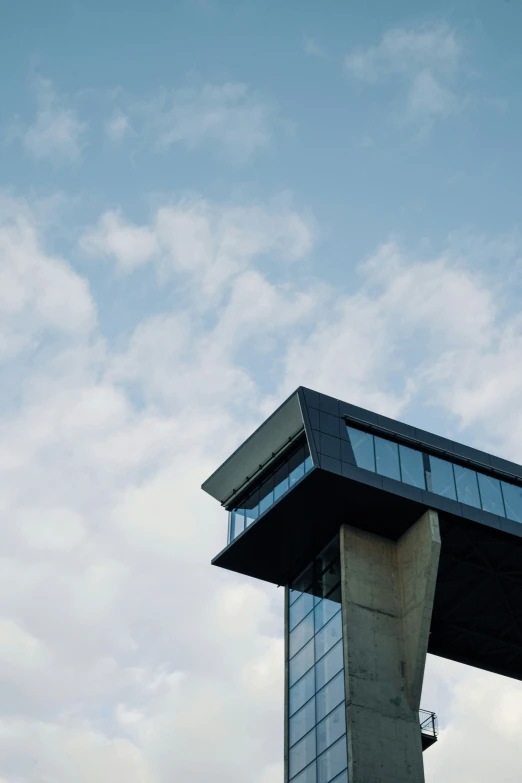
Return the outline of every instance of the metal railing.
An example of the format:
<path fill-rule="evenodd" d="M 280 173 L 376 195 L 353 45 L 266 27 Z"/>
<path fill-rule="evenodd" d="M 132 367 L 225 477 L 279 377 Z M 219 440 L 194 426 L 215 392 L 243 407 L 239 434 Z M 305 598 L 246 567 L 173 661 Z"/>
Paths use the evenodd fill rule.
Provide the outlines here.
<path fill-rule="evenodd" d="M 436 739 L 438 735 L 438 722 L 436 714 L 432 712 L 423 709 L 419 710 L 419 715 L 421 732 L 432 737 Z"/>

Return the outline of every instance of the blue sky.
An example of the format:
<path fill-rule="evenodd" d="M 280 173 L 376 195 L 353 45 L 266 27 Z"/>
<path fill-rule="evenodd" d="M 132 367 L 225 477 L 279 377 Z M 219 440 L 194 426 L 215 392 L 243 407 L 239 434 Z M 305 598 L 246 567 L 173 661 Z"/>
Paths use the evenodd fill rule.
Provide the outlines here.
<path fill-rule="evenodd" d="M 224 544 L 227 521 L 199 484 L 299 383 L 522 461 L 521 178 L 521 6 L 517 1 L 429 3 L 196 0 L 133 2 L 0 1 L 0 366 L 0 507 L 4 521 L 0 589 L 0 783 L 99 783 L 100 779 L 130 783 L 282 783 L 282 591 L 210 568 L 209 560 Z M 522 691 L 516 683 L 430 657 L 422 706 L 439 711 L 444 733 L 426 759 L 427 781 L 518 781 Z"/>

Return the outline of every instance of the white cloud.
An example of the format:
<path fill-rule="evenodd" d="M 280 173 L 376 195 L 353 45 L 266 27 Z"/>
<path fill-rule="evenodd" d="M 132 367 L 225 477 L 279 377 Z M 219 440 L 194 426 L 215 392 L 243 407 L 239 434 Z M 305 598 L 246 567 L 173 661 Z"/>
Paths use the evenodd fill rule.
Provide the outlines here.
<path fill-rule="evenodd" d="M 276 201 L 271 207 L 259 206 L 225 206 L 213 204 L 203 199 L 181 201 L 160 207 L 147 226 L 137 226 L 127 221 L 117 212 L 106 212 L 95 227 L 86 231 L 81 239 L 82 250 L 89 255 L 99 255 L 113 258 L 121 271 L 129 271 L 149 261 L 156 260 L 159 274 L 164 278 L 170 278 L 175 272 L 197 277 L 197 284 L 206 296 L 219 289 L 230 278 L 244 269 L 254 259 L 273 254 L 291 262 L 301 258 L 311 250 L 314 233 L 314 222 L 309 215 L 299 213 L 284 201 Z"/>
<path fill-rule="evenodd" d="M 37 110 L 34 119 L 31 123 L 16 123 L 13 127 L 10 135 L 14 138 L 18 138 L 21 144 L 28 154 L 37 159 L 43 159 L 47 158 L 58 164 L 73 164 L 79 162 L 85 143 L 85 134 L 88 126 L 80 121 L 75 110 L 65 105 L 65 99 L 58 94 L 51 80 L 40 77 L 35 80 Z"/>
<path fill-rule="evenodd" d="M 0 358 L 16 354 L 24 347 L 38 345 L 39 333 L 48 331 L 87 334 L 96 322 L 95 306 L 86 281 L 77 275 L 65 261 L 46 252 L 31 218 L 30 212 L 24 204 L 5 198 L 0 201 Z"/>
<path fill-rule="evenodd" d="M 217 147 L 232 159 L 245 160 L 271 143 L 276 115 L 275 108 L 265 100 L 257 95 L 244 83 L 228 82 L 220 85 L 206 84 L 199 88 L 187 88 L 164 92 L 148 102 L 133 106 L 131 110 L 142 124 L 140 132 L 144 138 L 150 139 L 158 151 L 166 151 L 174 144 L 182 144 L 190 150 L 210 146 Z"/>
<path fill-rule="evenodd" d="M 116 110 L 110 119 L 105 124 L 105 132 L 110 141 L 114 143 L 119 143 L 131 131 L 131 127 L 129 117 L 121 111 Z"/>
<path fill-rule="evenodd" d="M 462 44 L 455 32 L 447 24 L 439 23 L 411 29 L 393 28 L 384 33 L 379 44 L 355 49 L 345 57 L 345 68 L 352 77 L 368 84 L 387 83 L 392 79 L 399 79 L 404 86 L 404 107 L 398 111 L 402 121 L 425 123 L 438 117 L 444 117 L 454 113 L 462 107 L 465 100 L 454 91 L 453 83 L 461 65 L 463 51 Z"/>
<path fill-rule="evenodd" d="M 307 55 L 317 57 L 324 58 L 326 55 L 324 51 L 320 46 L 315 39 L 309 36 L 305 36 L 303 44 L 304 50 Z"/>
<path fill-rule="evenodd" d="M 65 320 L 60 343 L 47 343 L 47 359 L 18 381 L 16 360 L 8 366 L 19 394 L 0 420 L 0 511 L 4 521 L 0 570 L 0 773 L 6 780 L 155 783 L 189 780 L 193 783 L 281 783 L 282 777 L 282 593 L 275 588 L 210 567 L 209 560 L 225 543 L 227 514 L 199 489 L 201 482 L 299 382 L 385 412 L 421 416 L 421 404 L 437 405 L 447 419 L 463 407 L 442 370 L 456 355 L 470 374 L 473 361 L 479 391 L 494 370 L 498 345 L 505 369 L 517 359 L 519 325 L 475 262 L 477 254 L 452 247 L 423 259 L 391 241 L 380 246 L 359 269 L 359 284 L 349 291 L 318 284 L 303 265 L 279 263 L 300 259 L 313 247 L 314 228 L 308 218 L 284 202 L 234 206 L 184 199 L 159 206 L 146 226 L 133 226 L 121 210 L 106 214 L 96 223 L 91 251 L 108 256 L 125 271 L 147 262 L 163 275 L 167 292 L 162 311 L 136 316 L 135 326 L 112 343 L 95 330 L 88 344 L 76 321 Z M 450 733 L 457 730 L 474 783 L 489 781 L 495 761 L 510 781 L 518 711 L 506 691 L 496 702 L 495 727 L 480 723 L 478 713 L 495 694 L 479 673 L 469 680 L 470 691 L 457 688 L 463 669 L 429 668 L 424 705 L 437 710 L 447 731 L 426 757 L 432 779 L 464 780 L 465 767 Z M 10 217 L 6 237 L 48 261 L 36 226 L 27 211 L 21 224 Z M 474 763 L 471 731 L 495 731 L 489 762 Z M 509 420 L 522 408 L 522 393 L 514 373 L 501 409 Z M 469 405 L 476 438 L 490 419 L 478 392 Z M 50 318 L 41 316 L 32 324 L 32 339 L 41 340 Z M 56 289 L 57 310 L 75 295 L 75 286 Z M 77 299 L 74 311 L 95 309 L 89 296 Z M 58 267 L 78 284 L 83 281 L 63 259 Z M 438 701 L 441 690 L 449 694 L 446 707 Z M 469 709 L 476 713 L 468 733 Z"/>

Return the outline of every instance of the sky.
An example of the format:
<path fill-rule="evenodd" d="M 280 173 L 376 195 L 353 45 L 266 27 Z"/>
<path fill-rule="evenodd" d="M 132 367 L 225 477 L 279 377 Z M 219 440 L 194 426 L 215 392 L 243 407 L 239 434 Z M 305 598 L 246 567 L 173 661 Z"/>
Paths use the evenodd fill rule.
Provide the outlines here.
<path fill-rule="evenodd" d="M 199 489 L 203 480 L 300 384 L 517 461 L 522 461 L 522 289 L 521 4 L 518 0 L 367 1 L 257 0 L 0 0 L 0 505 L 3 543 L 0 562 L 0 783 L 283 783 L 283 595 L 280 589 L 209 566 L 226 541 L 227 514 Z M 441 740 L 425 754 L 427 783 L 516 783 L 522 761 L 522 684 L 429 656 L 422 705 L 440 715 Z"/>

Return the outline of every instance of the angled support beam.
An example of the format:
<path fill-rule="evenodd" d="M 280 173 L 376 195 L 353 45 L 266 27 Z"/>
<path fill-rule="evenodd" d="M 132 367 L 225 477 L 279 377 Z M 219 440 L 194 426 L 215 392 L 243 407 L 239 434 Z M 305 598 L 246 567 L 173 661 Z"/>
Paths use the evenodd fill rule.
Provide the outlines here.
<path fill-rule="evenodd" d="M 343 628 L 345 647 L 346 716 L 350 783 L 424 783 L 419 710 L 440 551 L 440 536 L 437 512 L 429 510 L 397 542 L 345 525 L 341 529 L 341 560 Z"/>

